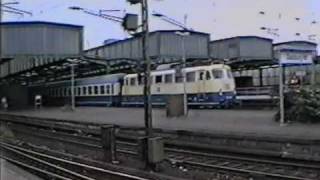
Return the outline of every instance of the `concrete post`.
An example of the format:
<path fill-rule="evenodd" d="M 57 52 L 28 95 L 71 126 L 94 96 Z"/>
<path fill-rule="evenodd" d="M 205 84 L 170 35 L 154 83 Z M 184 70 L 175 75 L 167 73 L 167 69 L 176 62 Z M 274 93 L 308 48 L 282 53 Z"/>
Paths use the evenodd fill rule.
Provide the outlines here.
<path fill-rule="evenodd" d="M 115 130 L 115 126 L 113 125 L 105 125 L 101 127 L 101 134 L 102 144 L 105 151 L 105 159 L 110 162 L 114 163 L 118 163 L 116 155 L 116 143 Z"/>

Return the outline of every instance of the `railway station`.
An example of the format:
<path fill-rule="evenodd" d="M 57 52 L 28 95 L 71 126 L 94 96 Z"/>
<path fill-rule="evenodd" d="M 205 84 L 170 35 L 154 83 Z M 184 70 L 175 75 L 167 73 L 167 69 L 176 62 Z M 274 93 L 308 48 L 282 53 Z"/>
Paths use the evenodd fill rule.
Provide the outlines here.
<path fill-rule="evenodd" d="M 162 19 L 179 28 L 172 30 L 150 30 L 148 22 L 148 0 L 128 0 L 132 5 L 141 4 L 142 15 L 126 14 L 123 19 L 116 16 L 93 12 L 76 6 L 68 7 L 69 10 L 76 10 L 91 15 L 120 23 L 130 36 L 120 40 L 113 38 L 95 47 L 85 47 L 86 33 L 93 27 L 75 24 L 45 21 L 0 21 L 0 146 L 1 152 L 0 159 L 6 178 L 43 179 L 128 179 L 143 180 L 164 179 L 168 180 L 189 179 L 248 179 L 252 180 L 269 179 L 296 179 L 315 180 L 320 178 L 320 136 L 319 127 L 320 97 L 319 93 L 320 71 L 318 44 L 311 40 L 299 40 L 283 41 L 252 34 L 217 39 L 214 33 L 196 31 L 173 19 L 156 12 L 151 15 Z M 10 5 L 0 3 L 0 10 L 11 7 Z M 142 16 L 141 25 L 135 24 L 138 16 Z M 20 13 L 28 12 L 11 9 Z"/>

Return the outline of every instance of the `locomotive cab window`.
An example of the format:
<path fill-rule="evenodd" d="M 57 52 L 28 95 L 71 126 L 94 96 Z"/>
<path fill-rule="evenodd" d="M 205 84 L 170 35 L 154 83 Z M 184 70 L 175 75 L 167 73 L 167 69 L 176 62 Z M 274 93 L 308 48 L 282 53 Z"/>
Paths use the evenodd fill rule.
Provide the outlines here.
<path fill-rule="evenodd" d="M 233 76 L 231 70 L 227 70 L 227 75 L 229 79 L 230 77 L 230 80 Z"/>
<path fill-rule="evenodd" d="M 214 79 L 222 79 L 223 77 L 223 71 L 221 70 L 216 69 L 212 70 L 212 72 Z"/>
<path fill-rule="evenodd" d="M 136 78 L 130 78 L 130 86 L 135 86 L 136 84 Z"/>

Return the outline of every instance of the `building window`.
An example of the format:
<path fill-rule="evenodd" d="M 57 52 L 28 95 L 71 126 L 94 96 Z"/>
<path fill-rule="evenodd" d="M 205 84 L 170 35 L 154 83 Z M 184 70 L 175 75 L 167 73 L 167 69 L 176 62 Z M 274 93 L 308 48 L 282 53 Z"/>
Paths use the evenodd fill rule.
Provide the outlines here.
<path fill-rule="evenodd" d="M 195 82 L 195 72 L 188 72 L 186 75 L 186 81 L 189 82 Z"/>
<path fill-rule="evenodd" d="M 155 76 L 155 83 L 157 84 L 162 83 L 162 76 L 160 74 L 159 76 Z"/>
<path fill-rule="evenodd" d="M 173 74 L 166 74 L 165 77 L 165 83 L 172 83 L 173 81 Z"/>

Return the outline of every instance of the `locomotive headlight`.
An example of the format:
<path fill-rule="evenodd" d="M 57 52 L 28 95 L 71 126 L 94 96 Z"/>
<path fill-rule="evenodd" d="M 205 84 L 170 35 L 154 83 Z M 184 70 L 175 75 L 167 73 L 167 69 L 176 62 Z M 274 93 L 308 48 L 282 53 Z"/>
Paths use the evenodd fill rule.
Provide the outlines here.
<path fill-rule="evenodd" d="M 222 96 L 223 94 L 222 89 L 220 89 L 219 92 L 219 96 Z"/>

